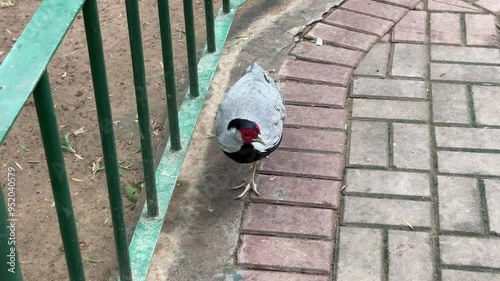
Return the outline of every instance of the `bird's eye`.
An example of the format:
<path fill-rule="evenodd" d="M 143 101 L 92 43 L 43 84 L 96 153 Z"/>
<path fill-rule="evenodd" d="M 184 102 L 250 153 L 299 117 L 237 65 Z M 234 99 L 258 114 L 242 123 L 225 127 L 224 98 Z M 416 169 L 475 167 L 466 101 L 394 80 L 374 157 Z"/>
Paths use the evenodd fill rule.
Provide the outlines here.
<path fill-rule="evenodd" d="M 244 135 L 245 137 L 249 137 L 249 133 L 247 132 L 245 132 Z"/>

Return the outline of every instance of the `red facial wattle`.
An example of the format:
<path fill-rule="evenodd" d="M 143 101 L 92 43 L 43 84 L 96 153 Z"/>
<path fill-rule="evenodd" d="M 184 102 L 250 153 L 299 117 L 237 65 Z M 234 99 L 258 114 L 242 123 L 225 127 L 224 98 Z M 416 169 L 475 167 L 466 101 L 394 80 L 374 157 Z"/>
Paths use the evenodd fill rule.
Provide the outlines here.
<path fill-rule="evenodd" d="M 244 143 L 251 143 L 254 139 L 258 137 L 258 133 L 255 130 L 247 128 L 241 128 L 240 131 L 242 139 Z"/>

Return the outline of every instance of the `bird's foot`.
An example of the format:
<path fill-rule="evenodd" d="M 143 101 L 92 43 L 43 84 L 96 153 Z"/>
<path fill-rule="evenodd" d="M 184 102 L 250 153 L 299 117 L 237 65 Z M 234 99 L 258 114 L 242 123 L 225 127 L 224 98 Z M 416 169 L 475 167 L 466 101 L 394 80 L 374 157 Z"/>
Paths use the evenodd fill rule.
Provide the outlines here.
<path fill-rule="evenodd" d="M 257 189 L 257 186 L 254 181 L 253 178 L 249 180 L 248 180 L 242 184 L 231 188 L 231 189 L 235 190 L 236 189 L 244 188 L 243 192 L 234 199 L 241 199 L 250 189 L 258 196 L 260 196 L 260 194 Z"/>

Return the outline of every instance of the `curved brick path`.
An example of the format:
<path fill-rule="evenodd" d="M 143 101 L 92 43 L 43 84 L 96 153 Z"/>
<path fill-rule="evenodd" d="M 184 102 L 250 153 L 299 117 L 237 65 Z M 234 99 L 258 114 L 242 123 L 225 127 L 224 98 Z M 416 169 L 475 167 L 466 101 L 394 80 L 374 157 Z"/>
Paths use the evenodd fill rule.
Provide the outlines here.
<path fill-rule="evenodd" d="M 285 80 L 284 87 L 287 109 L 285 136 L 281 148 L 260 166 L 258 182 L 262 197 L 252 196 L 243 213 L 240 242 L 236 252 L 237 280 L 255 280 L 319 281 L 410 280 L 415 281 L 500 280 L 500 66 L 499 37 L 492 12 L 500 11 L 500 0 L 479 0 L 472 4 L 459 0 L 347 0 L 308 31 L 290 52 L 297 60 L 286 60 L 279 73 Z M 309 40 L 320 37 L 327 44 L 319 47 Z"/>

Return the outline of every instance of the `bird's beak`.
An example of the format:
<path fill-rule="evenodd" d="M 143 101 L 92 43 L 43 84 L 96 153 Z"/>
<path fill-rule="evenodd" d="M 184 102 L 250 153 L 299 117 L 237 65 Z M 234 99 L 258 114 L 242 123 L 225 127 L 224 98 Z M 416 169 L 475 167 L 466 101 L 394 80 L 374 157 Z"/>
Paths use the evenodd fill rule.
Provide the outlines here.
<path fill-rule="evenodd" d="M 261 135 L 260 134 L 257 136 L 258 137 L 254 139 L 253 142 L 257 142 L 263 144 L 265 147 L 266 145 L 266 144 Z"/>

